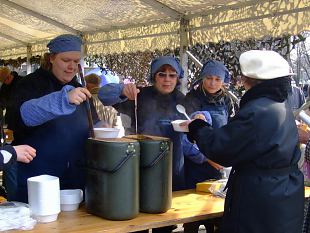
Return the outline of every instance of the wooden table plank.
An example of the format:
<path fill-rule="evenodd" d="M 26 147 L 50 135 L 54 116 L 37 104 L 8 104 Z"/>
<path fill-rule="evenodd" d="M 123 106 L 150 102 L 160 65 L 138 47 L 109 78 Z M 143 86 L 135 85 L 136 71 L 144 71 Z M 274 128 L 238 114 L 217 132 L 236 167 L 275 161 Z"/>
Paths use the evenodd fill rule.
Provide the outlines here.
<path fill-rule="evenodd" d="M 108 232 L 114 233 L 118 232 L 130 232 L 177 224 L 222 216 L 224 204 L 224 199 L 216 197 L 206 193 L 197 193 L 193 190 L 186 190 L 173 193 L 172 208 L 165 213 L 159 214 L 150 214 L 140 213 L 135 219 L 124 221 L 111 221 L 86 213 L 84 208 L 82 206 L 78 211 L 66 212 L 61 212 L 57 221 L 44 224 L 37 224 L 33 230 L 26 232 L 41 232 L 48 233 L 57 232 L 88 233 L 93 232 L 97 233 Z"/>

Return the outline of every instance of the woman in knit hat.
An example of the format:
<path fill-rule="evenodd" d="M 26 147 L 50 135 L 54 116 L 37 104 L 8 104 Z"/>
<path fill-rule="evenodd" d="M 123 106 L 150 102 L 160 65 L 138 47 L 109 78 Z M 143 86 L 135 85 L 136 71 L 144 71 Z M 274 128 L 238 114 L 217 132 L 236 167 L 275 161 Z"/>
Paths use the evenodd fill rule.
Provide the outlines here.
<path fill-rule="evenodd" d="M 173 191 L 184 189 L 183 158 L 183 154 L 181 142 L 181 135 L 173 131 L 171 121 L 185 117 L 176 110 L 176 104 L 182 103 L 184 96 L 177 88 L 180 82 L 179 79 L 183 78 L 183 70 L 176 58 L 169 56 L 162 56 L 153 60 L 151 64 L 149 80 L 153 85 L 139 89 L 134 83 L 126 84 L 122 84 L 110 83 L 103 86 L 100 90 L 98 96 L 104 105 L 112 105 L 120 113 L 128 115 L 131 120 L 130 128 L 126 132 L 126 134 L 135 134 L 135 126 L 134 101 L 137 97 L 137 133 L 142 134 L 168 137 L 172 139 L 173 143 Z"/>
<path fill-rule="evenodd" d="M 234 104 L 223 85 L 230 83 L 230 74 L 224 63 L 216 60 L 210 60 L 203 65 L 200 74 L 200 83 L 197 88 L 191 90 L 185 97 L 185 105 L 188 112 L 191 113 L 197 111 L 207 111 L 210 113 L 212 120 L 212 128 L 218 128 L 227 124 L 229 118 L 235 114 Z M 185 156 L 184 165 L 185 176 L 187 188 L 195 188 L 197 182 L 198 183 L 210 179 L 220 179 L 221 175 L 220 171 L 223 167 L 209 159 L 195 159 L 195 156 Z M 208 224 L 201 221 L 187 224 L 184 224 L 184 232 L 190 232 L 197 231 L 200 224 L 204 224 L 208 230 L 213 227 Z M 202 154 L 198 149 L 195 153 L 196 157 L 201 157 Z"/>
<path fill-rule="evenodd" d="M 151 64 L 149 80 L 152 85 L 139 89 L 134 83 L 126 84 L 120 84 L 110 83 L 105 85 L 100 89 L 98 97 L 102 101 L 104 105 L 111 105 L 117 109 L 120 113 L 125 114 L 132 120 L 126 134 L 130 133 L 135 134 L 135 116 L 134 111 L 135 105 L 135 99 L 137 99 L 137 133 L 142 134 L 167 137 L 173 142 L 173 158 L 172 181 L 172 191 L 181 190 L 185 188 L 183 167 L 184 159 L 182 144 L 182 134 L 174 131 L 171 124 L 171 121 L 184 118 L 183 114 L 180 114 L 176 109 L 176 105 L 182 103 L 184 96 L 178 89 L 180 83 L 179 79 L 183 78 L 183 70 L 177 59 L 171 56 L 162 56 L 153 60 Z M 161 228 L 152 229 L 152 232 L 171 232 L 174 226 L 169 226 Z"/>
<path fill-rule="evenodd" d="M 286 100 L 291 89 L 290 84 L 290 68 L 288 62 L 280 55 L 273 51 L 266 51 L 253 50 L 242 53 L 239 59 L 242 73 L 242 81 L 246 91 L 240 101 L 240 110 L 228 124 L 220 128 L 212 128 L 204 121 L 197 119 L 188 124 L 189 130 L 188 139 L 196 142 L 200 150 L 210 159 L 225 166 L 232 166 L 232 171 L 228 180 L 223 219 L 221 229 L 221 233 L 246 233 L 250 232 L 279 233 L 287 232 L 292 233 L 299 233 L 302 229 L 304 210 L 304 181 L 303 176 L 297 165 L 300 158 L 300 152 L 297 129 L 294 116 Z"/>
<path fill-rule="evenodd" d="M 18 163 L 17 182 L 17 194 L 15 200 L 27 202 L 27 178 L 44 174 L 47 174 L 59 177 L 60 181 L 60 188 L 65 189 L 84 188 L 84 182 L 83 171 L 80 167 L 85 151 L 85 142 L 89 136 L 87 116 L 86 108 L 84 104 L 87 99 L 92 97 L 87 89 L 82 87 L 77 80 L 76 75 L 78 71 L 78 65 L 81 59 L 81 49 L 82 41 L 78 36 L 66 34 L 55 38 L 48 43 L 49 53 L 45 55 L 43 64 L 39 69 L 25 77 L 18 85 L 14 97 L 13 95 L 14 124 L 12 128 L 14 132 L 14 140 L 13 144 L 29 144 L 37 149 L 37 155 L 36 160 L 29 164 Z"/>
<path fill-rule="evenodd" d="M 213 125 L 213 127 L 218 128 L 226 124 L 227 124 L 229 118 L 234 115 L 235 111 L 233 102 L 224 87 L 224 85 L 229 83 L 230 79 L 230 75 L 228 70 L 225 65 L 221 62 L 216 60 L 210 60 L 203 65 L 200 74 L 200 83 L 198 87 L 190 91 L 186 96 L 185 102 L 187 111 L 190 113 L 197 111 L 207 111 L 211 114 Z"/>
<path fill-rule="evenodd" d="M 185 97 L 185 105 L 188 112 L 191 113 L 198 111 L 208 111 L 211 116 L 213 128 L 218 128 L 226 124 L 231 116 L 235 113 L 233 101 L 229 96 L 223 85 L 229 83 L 230 79 L 230 75 L 228 70 L 222 62 L 214 60 L 210 60 L 203 65 L 200 74 L 200 84 L 196 89 L 192 89 Z M 208 159 L 203 162 L 198 163 L 197 160 L 192 160 L 193 156 L 190 157 L 185 157 L 185 174 L 187 186 L 189 188 L 194 188 L 196 183 L 204 181 L 208 179 L 221 179 L 221 174 L 219 170 L 222 167 Z"/>

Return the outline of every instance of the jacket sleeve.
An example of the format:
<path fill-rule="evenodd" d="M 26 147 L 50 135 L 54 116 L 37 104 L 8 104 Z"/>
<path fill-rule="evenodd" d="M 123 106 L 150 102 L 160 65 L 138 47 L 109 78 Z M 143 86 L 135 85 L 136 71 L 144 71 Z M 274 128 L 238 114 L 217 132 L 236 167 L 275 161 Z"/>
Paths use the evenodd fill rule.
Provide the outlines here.
<path fill-rule="evenodd" d="M 200 151 L 213 161 L 218 163 L 226 167 L 232 166 L 245 160 L 252 160 L 251 156 L 256 156 L 250 151 L 254 150 L 258 150 L 256 145 L 257 141 L 256 142 L 255 122 L 253 114 L 240 114 L 239 112 L 238 117 L 233 118 L 230 123 L 220 128 L 214 129 L 208 126 L 201 127 L 200 120 L 194 120 L 189 126 L 189 136 L 191 140 L 195 140 L 197 144 Z M 246 154 L 249 156 L 247 158 L 243 158 L 240 154 Z"/>
<path fill-rule="evenodd" d="M 54 92 L 36 99 L 32 99 L 27 101 L 22 104 L 20 110 L 21 116 L 23 121 L 26 126 L 37 126 L 42 124 L 59 116 L 64 115 L 68 115 L 76 110 L 76 105 L 69 103 L 68 97 L 67 93 L 75 87 L 66 84 L 61 91 Z"/>
<path fill-rule="evenodd" d="M 189 159 L 193 162 L 197 164 L 201 164 L 207 161 L 206 155 L 205 157 L 199 150 L 196 144 L 191 143 L 187 138 L 185 134 L 184 137 L 182 139 L 183 152 L 185 157 Z"/>
<path fill-rule="evenodd" d="M 111 84 L 107 84 L 101 87 L 98 93 L 98 97 L 103 104 L 107 106 L 115 105 L 116 104 L 126 101 L 127 99 L 126 97 L 122 96 L 122 93 L 124 86 L 123 84 L 109 83 Z"/>
<path fill-rule="evenodd" d="M 101 87 L 98 93 L 98 97 L 101 102 L 105 105 L 108 106 L 112 106 L 120 113 L 121 113 L 128 115 L 131 119 L 134 115 L 134 101 L 128 100 L 127 96 L 122 96 L 122 92 L 125 85 L 121 84 L 110 83 L 105 85 Z"/>
<path fill-rule="evenodd" d="M 0 170 L 3 170 L 4 167 L 8 167 L 10 165 L 15 161 L 17 157 L 15 149 L 10 145 L 5 145 L 4 147 L 0 148 Z"/>

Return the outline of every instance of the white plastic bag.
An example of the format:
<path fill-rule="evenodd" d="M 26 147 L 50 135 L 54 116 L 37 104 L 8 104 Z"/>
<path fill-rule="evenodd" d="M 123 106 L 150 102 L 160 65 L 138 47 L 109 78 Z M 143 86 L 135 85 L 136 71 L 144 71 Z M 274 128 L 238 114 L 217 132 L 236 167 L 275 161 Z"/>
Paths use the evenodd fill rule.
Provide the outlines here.
<path fill-rule="evenodd" d="M 28 205 L 24 203 L 18 202 L 5 202 L 0 204 L 0 231 L 13 230 L 11 229 L 28 230 L 34 229 L 33 228 L 36 223 L 36 220 L 30 217 L 31 213 Z"/>
<path fill-rule="evenodd" d="M 226 197 L 226 191 L 228 190 L 224 190 L 226 186 L 228 179 L 220 179 L 222 180 L 217 180 L 216 183 L 211 185 L 209 189 L 209 190 L 213 195 L 218 196 L 224 198 Z M 220 185 L 217 184 L 221 183 L 220 184 Z"/>

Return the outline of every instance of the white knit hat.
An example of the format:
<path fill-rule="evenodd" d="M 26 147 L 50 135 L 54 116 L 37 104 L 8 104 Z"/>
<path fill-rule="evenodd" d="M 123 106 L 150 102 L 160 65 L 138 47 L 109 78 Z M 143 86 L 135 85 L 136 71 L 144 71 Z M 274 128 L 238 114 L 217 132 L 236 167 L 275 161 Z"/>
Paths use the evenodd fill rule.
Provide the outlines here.
<path fill-rule="evenodd" d="M 250 50 L 241 54 L 239 60 L 241 68 L 242 74 L 247 77 L 255 79 L 266 80 L 287 76 L 295 74 L 291 72 L 291 69 L 287 61 L 279 54 L 273 51 L 254 50 Z"/>

